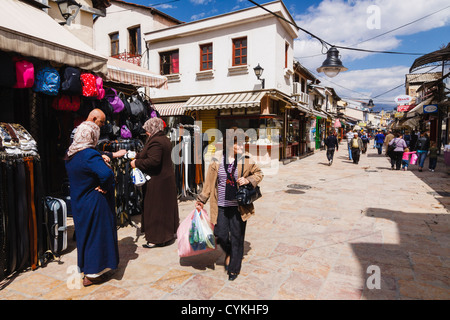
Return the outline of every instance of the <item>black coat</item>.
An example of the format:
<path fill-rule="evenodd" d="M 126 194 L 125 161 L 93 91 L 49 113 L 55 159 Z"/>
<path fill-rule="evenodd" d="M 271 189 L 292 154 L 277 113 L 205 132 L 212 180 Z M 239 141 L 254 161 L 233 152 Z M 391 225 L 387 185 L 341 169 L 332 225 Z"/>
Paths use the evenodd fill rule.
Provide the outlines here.
<path fill-rule="evenodd" d="M 337 136 L 331 135 L 325 139 L 325 142 L 324 142 L 328 149 L 336 148 L 338 150 L 339 143 L 336 137 Z"/>

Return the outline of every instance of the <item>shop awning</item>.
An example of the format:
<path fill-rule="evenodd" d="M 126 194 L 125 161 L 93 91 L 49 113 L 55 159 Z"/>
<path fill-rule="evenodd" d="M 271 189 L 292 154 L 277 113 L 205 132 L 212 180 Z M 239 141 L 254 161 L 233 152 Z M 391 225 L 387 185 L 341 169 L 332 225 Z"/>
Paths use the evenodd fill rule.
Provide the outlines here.
<path fill-rule="evenodd" d="M 159 112 L 160 116 L 172 116 L 183 115 L 185 111 L 186 111 L 185 106 L 186 103 L 167 103 L 165 104 L 154 104 L 153 107 Z"/>
<path fill-rule="evenodd" d="M 33 57 L 41 60 L 54 62 L 75 67 L 103 75 L 107 74 L 107 58 L 102 56 L 62 26 L 41 9 L 36 8 L 18 0 L 2 0 L 0 11 L 0 50 L 4 51 L 13 52 L 29 57 Z"/>
<path fill-rule="evenodd" d="M 187 102 L 185 108 L 188 110 L 204 110 L 213 109 L 236 108 L 247 108 L 260 106 L 261 98 L 268 93 L 264 91 L 251 91 L 249 92 L 235 93 L 225 94 L 209 95 L 195 96 L 190 98 Z"/>
<path fill-rule="evenodd" d="M 106 79 L 108 81 L 124 84 L 127 84 L 139 87 L 149 87 L 167 89 L 167 78 L 163 76 L 157 75 L 150 72 L 149 70 L 128 62 L 113 58 L 109 57 L 108 60 L 107 67 L 108 73 Z"/>
<path fill-rule="evenodd" d="M 433 97 L 432 97 L 428 99 L 427 99 L 419 104 L 415 107 L 409 111 L 408 110 L 408 114 L 419 113 L 417 114 L 422 114 L 423 112 L 423 106 L 429 104 L 433 99 Z"/>

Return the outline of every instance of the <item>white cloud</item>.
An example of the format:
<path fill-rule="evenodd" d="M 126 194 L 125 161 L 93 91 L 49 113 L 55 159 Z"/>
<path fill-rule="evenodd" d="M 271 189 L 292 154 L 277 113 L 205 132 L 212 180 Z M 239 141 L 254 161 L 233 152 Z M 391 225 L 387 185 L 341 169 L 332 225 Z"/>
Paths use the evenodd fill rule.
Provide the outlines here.
<path fill-rule="evenodd" d="M 312 6 L 308 8 L 306 13 L 294 16 L 298 25 L 326 41 L 335 45 L 354 47 L 360 42 L 386 32 L 448 6 L 448 0 L 431 0 L 427 1 L 421 0 L 381 0 L 377 1 L 371 0 L 346 1 L 342 0 L 324 0 L 317 6 Z M 401 44 L 400 36 L 409 35 L 450 24 L 450 7 L 444 11 L 383 36 L 361 44 L 356 47 L 373 50 L 393 50 Z M 321 53 L 321 46 L 318 40 L 311 37 L 302 31 L 299 31 L 299 36 L 296 44 L 297 48 L 295 53 L 296 57 L 309 56 Z M 366 57 L 369 53 L 347 50 L 343 61 L 350 61 Z M 378 12 L 368 11 L 371 6 L 378 8 Z M 378 26 L 375 22 L 379 22 Z"/>
<path fill-rule="evenodd" d="M 402 43 L 400 36 L 411 35 L 443 26 L 450 25 L 450 8 L 378 38 L 359 44 L 363 41 L 406 24 L 449 6 L 448 0 L 357 0 L 323 0 L 319 5 L 309 7 L 304 14 L 295 14 L 294 18 L 298 26 L 312 33 L 333 45 L 352 47 L 381 51 L 395 51 Z M 326 77 L 320 73 L 322 84 L 334 87 L 339 95 L 351 97 L 358 96 L 362 98 L 365 94 L 372 97 L 385 92 L 404 83 L 405 79 L 405 74 L 409 73 L 409 66 L 396 66 L 389 68 L 378 68 L 362 70 L 351 70 L 340 74 L 329 82 Z M 294 55 L 305 67 L 315 72 L 317 67 L 321 65 L 326 56 L 320 53 L 324 50 L 319 41 L 300 30 L 294 46 Z M 349 50 L 340 50 L 341 58 L 344 65 L 356 60 L 364 59 L 372 53 Z M 380 97 L 379 100 L 392 101 L 398 94 L 404 94 L 404 85 Z M 412 52 L 420 52 L 424 50 L 422 47 L 411 49 Z M 368 11 L 368 8 L 378 9 L 379 16 L 376 11 Z M 362 94 L 346 90 L 343 87 L 356 91 Z"/>
<path fill-rule="evenodd" d="M 195 5 L 204 5 L 212 1 L 213 0 L 191 0 L 189 1 Z"/>

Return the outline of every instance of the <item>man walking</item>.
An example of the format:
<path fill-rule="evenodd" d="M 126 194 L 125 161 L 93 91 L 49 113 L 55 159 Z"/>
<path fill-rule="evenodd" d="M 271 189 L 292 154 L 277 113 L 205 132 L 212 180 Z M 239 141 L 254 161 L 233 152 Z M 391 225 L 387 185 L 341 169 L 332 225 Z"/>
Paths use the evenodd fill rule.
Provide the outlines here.
<path fill-rule="evenodd" d="M 349 156 L 349 160 L 352 160 L 351 143 L 350 145 L 352 139 L 354 135 L 351 129 L 350 128 L 346 135 L 348 147 Z"/>
<path fill-rule="evenodd" d="M 376 135 L 374 140 L 375 140 L 376 147 L 378 150 L 378 154 L 382 154 L 382 148 L 384 143 L 385 137 L 383 133 L 379 130 L 377 135 Z"/>
<path fill-rule="evenodd" d="M 360 137 L 358 137 L 358 133 L 356 132 L 355 131 L 353 139 L 350 140 L 353 163 L 358 164 L 360 158 L 360 154 L 363 148 L 363 143 Z"/>
<path fill-rule="evenodd" d="M 327 138 L 326 138 L 324 143 L 327 148 L 327 158 L 330 166 L 332 164 L 335 150 L 338 151 L 339 144 L 337 139 L 336 137 L 336 133 L 333 131 L 332 130 Z"/>

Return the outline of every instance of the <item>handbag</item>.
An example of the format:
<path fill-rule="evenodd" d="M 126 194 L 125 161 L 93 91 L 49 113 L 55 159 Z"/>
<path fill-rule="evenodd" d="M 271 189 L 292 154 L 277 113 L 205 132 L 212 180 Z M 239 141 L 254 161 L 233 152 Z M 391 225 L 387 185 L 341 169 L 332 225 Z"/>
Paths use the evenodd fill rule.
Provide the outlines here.
<path fill-rule="evenodd" d="M 418 157 L 417 154 L 413 154 L 412 153 L 411 158 L 410 164 L 413 165 L 417 164 Z"/>
<path fill-rule="evenodd" d="M 252 203 L 258 199 L 262 197 L 261 191 L 259 186 L 253 187 L 252 183 L 247 183 L 249 184 L 239 186 L 239 188 L 236 194 L 236 198 L 238 203 L 238 205 L 242 206 L 244 205 L 248 205 Z M 242 167 L 242 171 L 241 176 L 243 175 L 243 165 Z"/>

